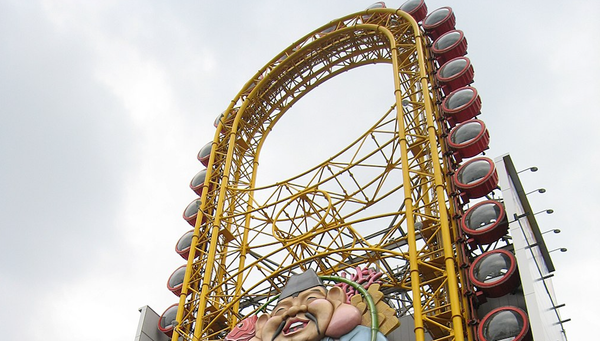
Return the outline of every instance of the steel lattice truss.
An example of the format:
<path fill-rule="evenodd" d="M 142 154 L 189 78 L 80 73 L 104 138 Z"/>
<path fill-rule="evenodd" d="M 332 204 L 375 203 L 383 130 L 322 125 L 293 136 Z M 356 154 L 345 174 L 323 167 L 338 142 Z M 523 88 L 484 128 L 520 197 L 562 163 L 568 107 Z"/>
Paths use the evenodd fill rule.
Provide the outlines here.
<path fill-rule="evenodd" d="M 447 180 L 442 164 L 442 150 L 435 92 L 432 86 L 432 66 L 428 60 L 427 41 L 412 18 L 401 11 L 378 9 L 347 16 L 322 27 L 293 44 L 258 72 L 233 101 L 222 118 L 215 137 L 177 317 L 178 325 L 173 339 L 198 340 L 221 339 L 234 324 L 248 314 L 255 312 L 277 294 L 290 275 L 313 267 L 320 275 L 339 275 L 344 272 L 353 273 L 355 266 L 370 267 L 383 272 L 383 289 L 390 305 L 396 308 L 399 315 L 414 314 L 417 339 L 428 333 L 435 339 L 462 339 L 464 311 L 460 300 L 456 258 Z M 388 63 L 395 83 L 393 105 L 362 136 L 325 162 L 292 178 L 259 188 L 255 187 L 256 169 L 261 148 L 267 136 L 284 113 L 298 100 L 325 81 L 351 69 L 374 63 Z"/>

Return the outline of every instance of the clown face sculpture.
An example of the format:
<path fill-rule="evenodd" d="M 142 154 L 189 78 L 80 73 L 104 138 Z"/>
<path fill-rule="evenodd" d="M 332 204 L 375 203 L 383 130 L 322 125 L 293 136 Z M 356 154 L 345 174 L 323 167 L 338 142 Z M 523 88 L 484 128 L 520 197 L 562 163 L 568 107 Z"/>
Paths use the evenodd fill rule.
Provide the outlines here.
<path fill-rule="evenodd" d="M 347 295 L 338 287 L 334 287 L 327 291 L 314 271 L 309 270 L 303 274 L 292 276 L 284 288 L 277 304 L 271 314 L 265 314 L 259 317 L 257 325 L 262 341 L 318 341 L 326 337 L 338 338 L 354 329 L 361 323 L 361 315 L 357 308 L 345 303 Z"/>

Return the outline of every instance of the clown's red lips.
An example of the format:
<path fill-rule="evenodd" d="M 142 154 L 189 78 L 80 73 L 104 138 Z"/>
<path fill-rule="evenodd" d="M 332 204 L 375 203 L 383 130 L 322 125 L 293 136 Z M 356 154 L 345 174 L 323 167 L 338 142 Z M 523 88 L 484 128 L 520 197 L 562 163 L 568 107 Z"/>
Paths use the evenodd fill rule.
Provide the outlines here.
<path fill-rule="evenodd" d="M 310 321 L 296 318 L 287 321 L 286 325 L 283 330 L 283 334 L 285 335 L 289 335 L 294 333 L 305 328 L 309 322 Z"/>

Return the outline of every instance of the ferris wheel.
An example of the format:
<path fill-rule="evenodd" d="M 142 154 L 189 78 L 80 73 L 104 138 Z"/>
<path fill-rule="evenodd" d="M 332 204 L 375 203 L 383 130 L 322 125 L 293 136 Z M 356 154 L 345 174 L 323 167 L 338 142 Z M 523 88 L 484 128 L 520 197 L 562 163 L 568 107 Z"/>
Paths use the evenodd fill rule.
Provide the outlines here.
<path fill-rule="evenodd" d="M 476 156 L 486 149 L 489 137 L 484 123 L 474 118 L 480 113 L 481 103 L 476 89 L 470 86 L 473 80 L 473 67 L 466 56 L 466 40 L 462 31 L 456 30 L 453 10 L 445 6 L 428 14 L 424 1 L 409 0 L 398 9 L 385 8 L 385 4 L 377 3 L 366 10 L 332 21 L 301 38 L 277 55 L 251 78 L 217 119 L 214 139 L 200 150 L 198 158 L 206 168 L 194 177 L 190 186 L 199 195 L 185 210 L 184 217 L 194 228 L 179 239 L 176 250 L 188 261 L 169 278 L 169 287 L 180 299 L 161 316 L 159 328 L 173 336 L 173 340 L 221 340 L 240 321 L 270 307 L 290 277 L 311 269 L 324 278 L 360 278 L 364 275 L 376 279 L 385 302 L 399 319 L 410 315 L 416 340 L 476 340 L 476 329 L 469 325 L 474 319 L 473 298 L 464 292 L 473 285 L 466 268 L 474 256 L 464 242 L 470 236 L 485 245 L 496 243 L 506 232 L 506 226 L 494 223 L 474 227 L 465 234 L 458 221 L 470 199 L 483 197 L 498 185 L 493 162 Z M 279 121 L 294 104 L 323 83 L 343 73 L 372 64 L 386 64 L 394 87 L 381 89 L 390 95 L 390 108 L 373 116 L 373 122 L 350 143 L 324 161 L 293 176 L 258 186 L 256 176 L 262 149 Z M 487 233 L 488 225 L 493 225 L 493 232 Z"/>

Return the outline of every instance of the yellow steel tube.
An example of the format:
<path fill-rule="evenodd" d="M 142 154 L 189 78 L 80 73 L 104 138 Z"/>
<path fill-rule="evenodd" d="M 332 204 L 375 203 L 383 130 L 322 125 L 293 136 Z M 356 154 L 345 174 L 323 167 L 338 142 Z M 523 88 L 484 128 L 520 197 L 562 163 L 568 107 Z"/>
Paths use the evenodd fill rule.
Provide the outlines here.
<path fill-rule="evenodd" d="M 452 326 L 454 333 L 455 340 L 464 341 L 463 326 L 459 292 L 455 267 L 455 253 L 453 247 L 453 243 L 450 232 L 449 219 L 448 213 L 445 204 L 445 185 L 443 179 L 441 163 L 437 152 L 432 151 L 431 154 L 434 170 L 435 190 L 439 205 L 440 227 L 442 235 L 442 241 L 448 284 L 448 291 L 452 316 Z M 429 142 L 431 146 L 436 146 L 437 142 L 436 129 L 434 125 L 433 108 L 429 91 L 429 76 L 426 72 L 426 55 L 423 47 L 425 43 L 423 36 L 419 33 L 416 37 L 418 42 L 417 45 L 419 68 L 425 103 L 427 126 Z"/>
<path fill-rule="evenodd" d="M 419 341 L 424 340 L 423 313 L 421 303 L 421 288 L 419 266 L 419 257 L 416 245 L 415 216 L 415 202 L 413 202 L 413 190 L 410 177 L 408 139 L 402 111 L 401 83 L 398 73 L 401 67 L 398 63 L 399 51 L 392 33 L 384 27 L 371 24 L 362 24 L 357 26 L 380 32 L 390 40 L 394 76 L 396 112 L 399 129 L 399 141 L 401 156 L 404 190 L 404 198 L 407 215 L 409 249 L 410 271 L 412 289 L 415 296 L 415 332 Z M 398 11 L 400 16 L 411 22 L 417 36 L 417 48 L 420 54 L 419 61 L 421 77 L 421 85 L 424 92 L 427 116 L 427 134 L 434 163 L 434 173 L 435 191 L 439 206 L 445 262 L 449 276 L 455 283 L 449 286 L 450 292 L 453 287 L 457 288 L 456 280 L 454 255 L 448 222 L 448 213 L 445 206 L 444 185 L 439 157 L 436 151 L 436 131 L 433 125 L 433 108 L 429 95 L 427 73 L 424 63 L 423 42 L 420 36 L 418 27 L 414 21 L 403 12 Z M 247 104 L 245 100 L 235 122 L 229 137 L 229 146 L 226 158 L 222 183 L 220 190 L 219 200 L 214 213 L 215 220 L 212 229 L 211 240 L 205 272 L 200 293 L 200 301 L 198 307 L 198 319 L 195 329 L 195 338 L 200 338 L 199 333 L 204 329 L 202 320 L 207 304 L 210 282 L 214 268 L 219 232 L 225 197 L 230 176 L 237 176 L 231 173 L 232 163 L 234 158 L 237 129 L 241 115 Z M 246 261 L 247 234 L 250 222 L 247 217 L 245 225 L 239 264 L 242 270 Z M 459 328 L 462 334 L 462 323 L 459 301 L 453 298 L 451 293 L 449 301 L 454 302 L 452 312 L 454 328 L 458 328 L 454 318 L 459 317 Z M 236 287 L 236 298 L 240 292 L 243 275 L 240 270 Z M 254 186 L 256 172 L 252 172 L 250 188 Z M 257 168 L 258 150 L 251 169 Z M 253 194 L 249 193 L 248 207 L 250 211 Z M 193 245 L 198 242 L 198 231 L 192 240 Z M 206 205 L 206 191 L 204 191 L 202 206 Z M 182 293 L 180 300 L 181 307 L 186 300 Z M 181 321 L 182 311 L 178 313 L 178 321 Z M 212 170 L 209 166 L 208 180 Z M 453 309 L 458 306 L 458 315 Z M 190 276 L 186 271 L 187 282 Z M 211 153 L 211 165 L 214 157 Z M 265 135 L 259 144 L 262 145 Z M 195 230 L 199 229 L 199 221 Z M 183 290 L 188 291 L 185 284 Z M 455 293 L 458 298 L 458 289 Z M 191 252 L 196 252 L 194 247 Z"/>
<path fill-rule="evenodd" d="M 211 239 L 208 252 L 205 271 L 201 286 L 194 336 L 195 339 L 200 339 L 201 333 L 204 329 L 204 318 L 208 292 L 214 266 L 216 252 L 219 233 L 219 228 L 221 219 L 223 212 L 223 205 L 228 184 L 235 145 L 236 130 L 240 115 L 241 109 L 236 116 L 236 119 L 229 136 L 228 150 L 224 167 L 223 175 L 221 179 L 221 184 L 219 198 L 214 215 L 215 219 L 211 231 Z M 219 138 L 220 129 L 217 129 L 215 140 Z M 203 207 L 206 203 L 202 203 Z M 211 152 L 211 159 L 213 157 Z"/>
<path fill-rule="evenodd" d="M 252 204 L 254 193 L 254 191 L 250 191 L 249 196 L 247 212 L 242 240 L 240 254 L 240 258 L 238 267 L 239 273 L 237 278 L 234 297 L 239 297 L 242 290 L 243 277 L 243 273 L 242 269 L 244 269 L 246 265 L 245 264 L 248 248 L 248 238 L 250 227 L 250 217 L 252 210 Z M 262 140 L 257 149 L 256 156 L 253 162 L 253 170 L 258 167 L 258 155 L 262 145 Z M 250 185 L 251 189 L 255 187 L 256 177 L 256 172 L 253 171 L 251 180 Z M 238 311 L 240 302 L 239 300 L 236 300 L 233 307 L 233 311 Z M 231 327 L 236 321 L 230 321 Z"/>
<path fill-rule="evenodd" d="M 416 239 L 415 224 L 413 211 L 412 192 L 408 160 L 408 148 L 403 116 L 401 89 L 401 85 L 399 77 L 398 53 L 395 40 L 391 32 L 384 27 L 378 26 L 377 30 L 385 35 L 389 39 L 392 58 L 393 72 L 393 78 L 395 89 L 395 96 L 398 128 L 399 142 L 401 153 L 401 164 L 403 177 L 404 193 L 404 202 L 406 213 L 406 219 L 408 227 L 409 262 L 410 266 L 411 287 L 413 294 L 413 304 L 416 341 L 425 341 L 424 327 L 422 316 L 422 309 L 420 299 L 420 279 L 419 275 Z"/>
<path fill-rule="evenodd" d="M 184 279 L 182 286 L 182 291 L 180 295 L 177 314 L 176 315 L 176 320 L 179 326 L 181 324 L 184 312 L 183 308 L 188 294 L 188 288 L 192 273 L 194 260 L 196 256 L 196 250 L 203 218 L 203 209 L 206 203 L 209 185 L 209 181 L 212 173 L 212 165 L 214 162 L 215 153 L 211 153 L 209 157 L 209 167 L 207 167 L 207 173 L 205 177 L 205 181 L 201 197 L 201 206 L 198 213 L 190 246 L 190 251 L 188 257 Z M 178 341 L 179 337 L 179 334 L 176 327 L 172 337 L 172 341 Z M 217 140 L 219 132 L 217 131 L 215 139 Z M 213 147 L 217 144 L 213 141 Z"/>

